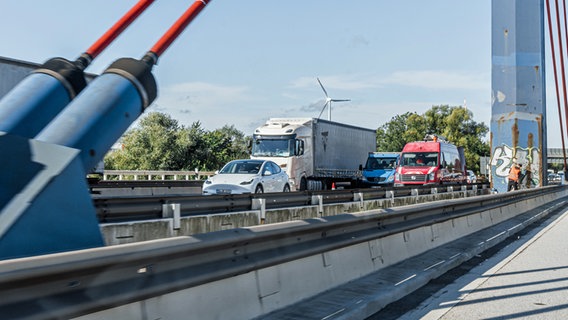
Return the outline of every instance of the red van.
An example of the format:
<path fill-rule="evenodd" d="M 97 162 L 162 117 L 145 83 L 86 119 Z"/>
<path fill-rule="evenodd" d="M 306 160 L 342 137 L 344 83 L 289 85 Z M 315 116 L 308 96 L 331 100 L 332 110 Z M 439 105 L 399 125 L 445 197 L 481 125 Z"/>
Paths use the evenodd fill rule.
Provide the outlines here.
<path fill-rule="evenodd" d="M 405 145 L 401 153 L 399 164 L 396 171 L 394 184 L 395 186 L 414 185 L 430 185 L 453 184 L 461 184 L 466 182 L 467 175 L 465 163 L 464 151 L 462 147 L 458 147 L 446 141 L 441 137 L 434 135 L 427 135 L 423 141 L 410 142 Z"/>

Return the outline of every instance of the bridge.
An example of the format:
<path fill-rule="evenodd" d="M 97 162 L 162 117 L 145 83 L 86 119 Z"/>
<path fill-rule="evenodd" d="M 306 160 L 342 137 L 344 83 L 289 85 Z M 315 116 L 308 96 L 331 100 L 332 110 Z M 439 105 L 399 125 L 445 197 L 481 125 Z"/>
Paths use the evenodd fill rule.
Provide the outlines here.
<path fill-rule="evenodd" d="M 355 201 L 341 204 L 313 205 L 293 210 L 277 209 L 265 211 L 266 219 L 288 210 L 306 218 L 309 212 L 315 213 L 314 218 L 271 224 L 258 224 L 260 210 L 184 218 L 176 225 L 174 217 L 148 222 L 102 225 L 103 231 L 125 241 L 128 233 L 155 223 L 153 230 L 183 230 L 210 220 L 220 227 L 219 231 L 130 243 L 27 258 L 0 261 L 0 291 L 5 298 L 0 302 L 0 311 L 14 319 L 35 317 L 92 319 L 111 318 L 184 318 L 187 314 L 196 319 L 362 319 L 374 316 L 378 319 L 396 303 L 407 303 L 404 298 L 419 290 L 427 290 L 429 283 L 445 275 L 500 246 L 511 252 L 511 246 L 537 245 L 545 237 L 531 238 L 536 229 L 564 224 L 568 189 L 564 186 L 551 186 L 502 194 L 488 194 L 490 189 L 468 190 L 457 189 L 444 199 L 434 190 L 402 197 Z M 534 293 L 561 279 L 563 254 L 545 259 L 548 250 L 535 252 L 545 266 L 533 270 L 545 276 L 547 268 L 559 271 L 551 281 L 535 281 Z M 542 308 L 536 303 L 512 312 L 503 308 L 491 311 L 505 317 L 523 312 L 552 317 L 566 312 L 561 305 Z M 426 303 L 435 315 L 443 311 L 456 313 L 459 319 L 469 319 L 471 314 L 453 310 L 446 304 Z M 237 215 L 249 215 L 254 226 L 223 229 Z M 460 297 L 462 278 L 444 297 Z M 556 239 L 549 250 L 561 250 L 562 240 Z M 404 309 L 412 315 L 424 312 L 424 308 Z M 471 298 L 476 291 L 469 288 Z M 349 207 L 359 208 L 358 213 Z"/>
<path fill-rule="evenodd" d="M 516 158 L 526 160 L 544 174 L 546 167 L 546 139 L 543 135 L 542 65 L 539 61 L 542 43 L 523 46 L 523 40 L 542 30 L 542 14 L 542 1 L 533 1 L 526 7 L 510 0 L 493 5 L 504 24 L 511 24 L 498 38 L 515 37 L 514 47 L 496 47 L 512 51 L 494 62 L 495 84 L 510 76 L 516 80 L 495 90 L 496 109 L 492 166 L 493 186 L 436 188 L 410 190 L 408 194 L 397 198 L 393 189 L 374 200 L 361 192 L 353 194 L 353 199 L 340 203 L 326 204 L 324 195 L 309 195 L 314 201 L 300 207 L 267 209 L 268 198 L 255 200 L 255 208 L 239 212 L 181 217 L 182 203 L 159 203 L 168 215 L 154 220 L 99 225 L 84 176 L 132 121 L 155 99 L 156 85 L 150 71 L 169 39 L 153 48 L 141 60 L 121 59 L 89 84 L 71 103 L 62 90 L 81 91 L 81 85 L 62 88 L 49 77 L 64 62 L 59 60 L 42 65 L 42 70 L 26 80 L 42 82 L 41 90 L 53 85 L 57 97 L 32 106 L 23 98 L 26 110 L 41 112 L 65 106 L 50 123 L 46 117 L 31 117 L 33 124 L 14 118 L 0 134 L 1 150 L 12 150 L 11 157 L 4 157 L 0 199 L 0 313 L 9 319 L 103 319 L 110 318 L 129 319 L 184 318 L 207 319 L 305 319 L 466 318 L 566 317 L 565 291 L 566 255 L 558 239 L 566 228 L 567 188 L 563 185 L 547 186 L 542 178 L 539 188 L 510 192 L 495 192 L 501 173 L 496 170 Z M 19 93 L 0 108 L 6 117 L 16 114 L 5 110 L 27 95 Z M 448 278 L 470 263 L 473 273 L 457 280 Z M 148 238 L 133 241 L 133 231 L 147 229 Z M 217 226 L 215 231 L 193 232 L 198 226 Z M 95 56 L 90 53 L 78 60 L 79 66 Z M 287 216 L 288 220 L 270 223 L 273 216 Z M 475 264 L 480 256 L 493 262 Z M 107 92 L 114 98 L 101 98 L 100 91 Z M 150 240 L 151 234 L 169 234 Z M 204 6 L 209 1 L 196 1 L 197 6 Z M 236 225 L 233 221 L 246 221 L 246 225 Z M 534 90 L 522 91 L 529 83 Z M 519 303 L 524 296 L 531 304 Z M 110 243 L 109 237 L 123 243 Z M 421 294 L 428 299 L 414 299 Z M 521 18 L 526 24 L 514 23 Z"/>

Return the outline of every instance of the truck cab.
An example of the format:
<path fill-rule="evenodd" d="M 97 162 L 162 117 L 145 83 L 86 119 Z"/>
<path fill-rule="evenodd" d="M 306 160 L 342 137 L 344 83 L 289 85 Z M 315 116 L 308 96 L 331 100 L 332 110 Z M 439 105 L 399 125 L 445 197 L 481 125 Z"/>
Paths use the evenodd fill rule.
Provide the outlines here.
<path fill-rule="evenodd" d="M 431 185 L 454 184 L 461 184 L 465 183 L 467 175 L 465 165 L 465 159 L 463 147 L 458 147 L 446 141 L 441 137 L 434 135 L 427 135 L 423 141 L 410 142 L 405 145 L 401 153 L 401 157 L 396 171 L 394 184 L 395 186 L 416 185 Z"/>
<path fill-rule="evenodd" d="M 367 187 L 380 186 L 392 186 L 394 182 L 395 171 L 400 158 L 400 153 L 394 152 L 369 152 L 365 166 L 362 171 L 362 179 L 363 185 Z"/>

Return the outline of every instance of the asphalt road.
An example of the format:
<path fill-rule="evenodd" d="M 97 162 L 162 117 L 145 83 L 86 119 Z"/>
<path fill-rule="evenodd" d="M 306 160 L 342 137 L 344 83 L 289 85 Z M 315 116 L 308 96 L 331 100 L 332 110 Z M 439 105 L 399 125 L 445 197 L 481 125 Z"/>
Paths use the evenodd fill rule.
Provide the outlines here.
<path fill-rule="evenodd" d="M 483 261 L 450 284 L 440 289 L 411 311 L 397 318 L 405 320 L 416 319 L 430 320 L 447 319 L 568 319 L 568 207 L 564 212 L 550 218 L 538 227 L 530 231 L 492 256 Z"/>

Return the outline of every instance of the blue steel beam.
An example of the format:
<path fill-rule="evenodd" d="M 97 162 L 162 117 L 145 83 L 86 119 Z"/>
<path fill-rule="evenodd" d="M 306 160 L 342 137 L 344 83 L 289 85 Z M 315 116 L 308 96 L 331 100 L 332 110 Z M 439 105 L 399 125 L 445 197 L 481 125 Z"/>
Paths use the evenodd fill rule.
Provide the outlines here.
<path fill-rule="evenodd" d="M 545 175 L 547 163 L 546 154 L 547 143 L 546 136 L 544 24 L 544 0 L 527 1 L 509 0 L 492 1 L 492 107 L 491 130 L 491 175 L 493 187 L 500 192 L 507 192 L 507 177 L 513 161 L 521 163 L 524 171 L 533 186 L 541 186 L 546 183 Z"/>
<path fill-rule="evenodd" d="M 78 150 L 37 141 L 0 132 L 0 150 L 9 150 L 9 156 L 0 157 L 0 166 L 5 169 L 0 172 L 0 260 L 96 247 L 104 245 L 90 194 Z"/>
<path fill-rule="evenodd" d="M 74 100 L 51 122 L 35 138 L 36 140 L 69 147 L 81 150 L 81 157 L 85 171 L 87 172 L 103 159 L 104 155 L 126 130 L 143 112 L 157 96 L 157 88 L 155 80 L 151 72 L 152 65 L 132 58 L 124 58 L 116 61 L 100 76 L 93 80 L 85 90 Z"/>
<path fill-rule="evenodd" d="M 25 78 L 3 98 L 0 101 L 0 131 L 25 137 L 32 138 L 37 134 L 73 99 L 85 88 L 86 84 L 84 69 L 142 13 L 155 0 L 141 0 L 133 7 L 83 54 L 74 62 L 61 58 L 53 58 L 44 63 L 41 68 L 33 72 Z"/>
<path fill-rule="evenodd" d="M 54 58 L 49 60 L 25 78 L 14 88 L 0 100 L 0 131 L 25 137 L 32 138 L 58 114 L 86 85 L 84 72 L 74 63 L 62 58 Z"/>
<path fill-rule="evenodd" d="M 151 71 L 152 65 L 135 59 L 125 58 L 118 60 L 86 88 L 33 140 L 0 131 L 0 148 L 11 151 L 10 157 L 1 157 L 0 164 L 4 169 L 0 175 L 0 260 L 42 254 L 96 247 L 104 245 L 85 177 L 87 170 L 102 158 L 108 149 L 157 96 L 157 86 Z"/>
<path fill-rule="evenodd" d="M 0 174 L 0 260 L 102 246 L 103 242 L 85 177 L 87 171 L 100 161 L 111 146 L 157 97 L 157 85 L 151 71 L 158 58 L 197 14 L 206 6 L 209 0 L 197 0 L 142 59 L 123 58 L 116 61 L 100 76 L 94 80 L 32 140 L 0 129 L 0 150 L 10 150 L 10 157 L 0 157 L 0 166 L 4 169 Z"/>

